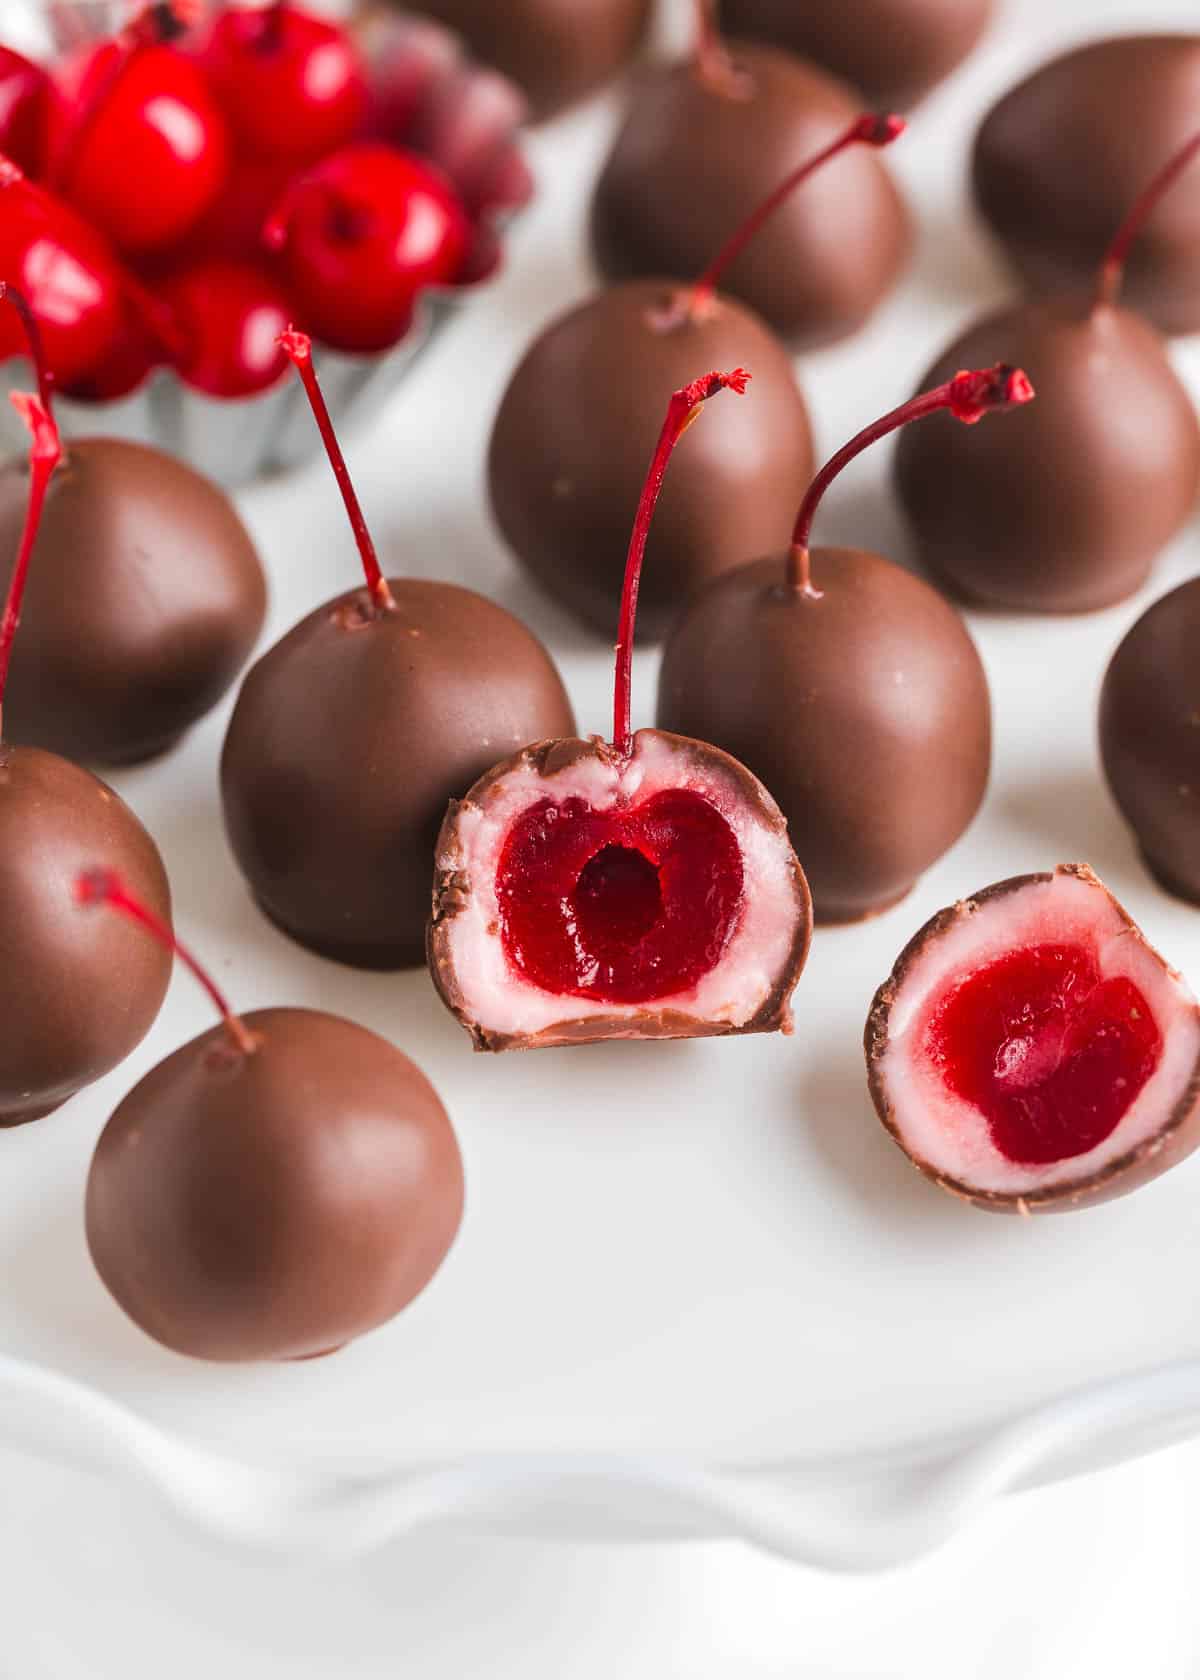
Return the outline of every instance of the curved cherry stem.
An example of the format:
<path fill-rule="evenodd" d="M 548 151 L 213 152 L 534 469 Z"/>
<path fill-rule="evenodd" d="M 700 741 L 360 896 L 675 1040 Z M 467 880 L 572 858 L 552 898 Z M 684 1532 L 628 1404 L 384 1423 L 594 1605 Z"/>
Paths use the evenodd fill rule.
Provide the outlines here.
<path fill-rule="evenodd" d="M 1200 131 L 1198 131 L 1175 154 L 1150 182 L 1135 202 L 1109 246 L 1099 270 L 1093 308 L 1114 304 L 1119 294 L 1129 253 L 1159 203 L 1200 151 Z"/>
<path fill-rule="evenodd" d="M 31 433 L 30 468 L 30 485 L 24 526 L 0 623 L 0 733 L 2 737 L 3 704 L 14 641 L 19 624 L 31 557 L 36 542 L 49 481 L 62 456 L 62 445 L 53 416 L 40 397 L 15 391 L 9 398 Z"/>
<path fill-rule="evenodd" d="M 38 393 L 43 408 L 49 414 L 53 413 L 53 379 L 47 364 L 43 339 L 39 323 L 24 293 L 10 282 L 0 280 L 0 301 L 6 301 L 14 308 L 20 319 L 38 386 Z"/>
<path fill-rule="evenodd" d="M 346 508 L 358 547 L 368 588 L 374 605 L 380 611 L 394 611 L 395 602 L 381 566 L 356 493 L 313 365 L 311 337 L 291 327 L 279 336 L 278 342 L 297 370 L 306 392 Z"/>
<path fill-rule="evenodd" d="M 863 430 L 832 457 L 813 480 L 798 512 L 788 564 L 788 584 L 791 590 L 810 599 L 822 598 L 811 579 L 810 536 L 815 513 L 826 490 L 843 469 L 868 447 L 907 424 L 946 409 L 963 424 L 975 424 L 990 412 L 1006 410 L 1030 402 L 1036 393 L 1024 371 L 1000 363 L 989 369 L 963 371 L 947 382 L 904 403 Z"/>
<path fill-rule="evenodd" d="M 157 941 L 183 962 L 207 993 L 220 1014 L 233 1045 L 240 1055 L 253 1055 L 258 1047 L 258 1040 L 233 1011 L 224 995 L 209 974 L 174 933 L 171 927 L 132 892 L 117 871 L 107 867 L 96 867 L 81 873 L 74 882 L 73 895 L 78 904 L 90 907 L 106 905 L 147 930 Z"/>
<path fill-rule="evenodd" d="M 904 133 L 907 125 L 902 117 L 891 114 L 863 114 L 832 142 L 789 174 L 738 228 L 691 290 L 689 312 L 694 315 L 701 314 L 719 284 L 722 276 L 791 194 L 813 174 L 838 155 L 859 143 L 884 149 Z"/>
<path fill-rule="evenodd" d="M 725 388 L 742 395 L 752 375 L 740 367 L 729 373 L 714 372 L 673 393 L 637 510 L 624 578 L 616 651 L 613 744 L 618 751 L 627 755 L 632 748 L 631 714 L 632 662 L 639 590 L 649 532 L 669 461 L 682 436 L 699 416 L 702 404 Z"/>

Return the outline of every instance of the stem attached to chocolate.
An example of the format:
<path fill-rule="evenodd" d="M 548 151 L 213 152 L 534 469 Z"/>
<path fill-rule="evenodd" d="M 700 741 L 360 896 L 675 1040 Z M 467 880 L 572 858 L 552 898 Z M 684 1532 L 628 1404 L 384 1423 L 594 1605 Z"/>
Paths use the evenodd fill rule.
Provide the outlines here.
<path fill-rule="evenodd" d="M 906 402 L 863 430 L 828 461 L 812 482 L 800 508 L 793 535 L 788 566 L 788 585 L 793 592 L 813 600 L 822 598 L 812 581 L 809 543 L 814 516 L 825 491 L 846 466 L 871 445 L 909 423 L 946 409 L 963 424 L 974 424 L 990 412 L 1006 410 L 1029 402 L 1035 393 L 1024 371 L 1000 364 L 990 369 L 962 371 L 949 381 Z"/>
<path fill-rule="evenodd" d="M 689 312 L 692 316 L 700 316 L 716 290 L 723 275 L 778 209 L 803 182 L 839 154 L 857 144 L 864 144 L 877 148 L 887 147 L 905 132 L 906 124 L 902 117 L 885 114 L 863 114 L 839 136 L 789 174 L 738 228 L 691 290 Z"/>
<path fill-rule="evenodd" d="M 742 395 L 752 375 L 740 367 L 729 373 L 714 372 L 673 393 L 637 510 L 625 572 L 616 649 L 613 744 L 618 751 L 628 755 L 632 746 L 631 717 L 631 679 L 638 596 L 649 531 L 669 462 L 677 444 L 693 422 L 699 417 L 701 405 L 725 388 Z"/>
<path fill-rule="evenodd" d="M 24 527 L 9 585 L 8 594 L 0 621 L 0 734 L 2 738 L 3 703 L 14 641 L 19 624 L 32 551 L 35 545 L 50 478 L 62 457 L 62 445 L 52 414 L 40 397 L 17 391 L 9 398 L 31 433 L 29 493 Z"/>
<path fill-rule="evenodd" d="M 212 978 L 160 917 L 132 893 L 120 875 L 110 868 L 97 867 L 80 874 L 75 880 L 73 892 L 76 902 L 85 906 L 107 905 L 147 930 L 154 938 L 184 963 L 208 994 L 222 1018 L 232 1044 L 240 1055 L 252 1055 L 258 1047 L 258 1041 L 232 1009 Z"/>
<path fill-rule="evenodd" d="M 1093 308 L 1114 305 L 1119 294 L 1129 253 L 1159 203 L 1200 151 L 1200 131 L 1183 145 L 1150 182 L 1135 202 L 1108 248 L 1099 270 Z"/>
<path fill-rule="evenodd" d="M 342 452 L 312 361 L 312 346 L 310 336 L 289 327 L 279 338 L 278 342 L 295 366 L 304 386 L 346 508 L 359 550 L 368 588 L 375 608 L 383 613 L 393 611 L 396 605 L 384 575 Z"/>

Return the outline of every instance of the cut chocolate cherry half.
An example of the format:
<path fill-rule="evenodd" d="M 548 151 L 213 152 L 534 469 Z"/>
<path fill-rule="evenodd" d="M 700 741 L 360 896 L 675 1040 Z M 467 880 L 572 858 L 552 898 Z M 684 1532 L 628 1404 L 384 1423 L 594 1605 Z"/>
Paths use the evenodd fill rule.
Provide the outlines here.
<path fill-rule="evenodd" d="M 909 943 L 872 1004 L 865 1039 L 871 1093 L 881 1120 L 916 1166 L 943 1188 L 987 1209 L 1022 1213 L 1063 1210 L 1095 1203 L 1126 1193 L 1167 1170 L 1200 1143 L 1200 1007 L 1182 977 L 1169 967 L 1087 865 L 1074 864 L 1001 882 L 937 914 Z"/>
<path fill-rule="evenodd" d="M 498 765 L 450 808 L 439 840 L 429 950 L 431 973 L 444 1000 L 483 1051 L 574 1044 L 610 1038 L 666 1038 L 791 1029 L 789 1000 L 806 958 L 812 919 L 807 883 L 788 839 L 785 820 L 767 790 L 741 763 L 706 743 L 654 730 L 630 731 L 630 672 L 639 580 L 651 518 L 673 447 L 706 400 L 725 387 L 743 391 L 748 374 L 740 371 L 703 378 L 674 394 L 638 512 L 628 563 L 618 639 L 613 741 L 565 739 L 540 742 Z"/>

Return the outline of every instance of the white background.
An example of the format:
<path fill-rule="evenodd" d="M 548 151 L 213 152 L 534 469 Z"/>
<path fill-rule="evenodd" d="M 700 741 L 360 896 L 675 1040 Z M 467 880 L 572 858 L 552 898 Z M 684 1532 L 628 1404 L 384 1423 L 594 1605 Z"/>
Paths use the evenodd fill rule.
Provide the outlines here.
<path fill-rule="evenodd" d="M 1200 1449 L 1186 1448 L 1070 1486 L 1009 1501 L 944 1555 L 884 1580 L 828 1580 L 757 1557 L 736 1546 L 586 1548 L 428 1536 L 396 1546 L 354 1569 L 319 1573 L 211 1554 L 105 1488 L 0 1454 L 0 1675 L 5 1680 L 141 1680 L 141 1676 L 209 1677 L 219 1663 L 229 1675 L 314 1680 L 336 1675 L 598 1680 L 774 1680 L 774 1676 L 1075 1677 L 1198 1675 L 1193 1514 L 1200 1502 Z M 392 570 L 416 551 L 415 570 L 457 574 L 462 554 L 479 550 L 483 525 L 479 471 L 488 422 L 508 368 L 536 325 L 590 286 L 581 233 L 588 183 L 611 130 L 616 105 L 603 102 L 535 141 L 544 197 L 517 231 L 506 281 L 425 360 L 385 427 L 350 451 Z M 890 357 L 887 399 L 914 379 L 940 339 L 1003 288 L 997 272 L 962 217 L 961 166 L 973 118 L 1000 88 L 1062 41 L 1113 26 L 1196 26 L 1197 0 L 1116 4 L 1101 0 L 1009 0 L 994 38 L 970 70 L 919 113 L 909 156 L 895 153 L 898 174 L 921 171 L 922 246 L 917 268 L 946 280 L 938 323 Z M 284 529 L 311 544 L 344 545 L 339 514 L 322 473 L 251 493 L 245 511 L 277 557 Z M 817 357 L 806 371 L 827 448 L 846 417 L 882 408 L 862 396 L 876 379 L 871 337 L 833 361 Z M 825 533 L 894 548 L 895 519 L 883 501 L 834 500 Z M 536 622 L 541 607 L 497 560 L 482 582 Z M 894 305 L 896 327 L 910 327 L 913 292 Z M 638 679 L 644 718 L 654 667 L 644 661 Z M 935 148 L 944 146 L 944 169 L 929 166 Z"/>

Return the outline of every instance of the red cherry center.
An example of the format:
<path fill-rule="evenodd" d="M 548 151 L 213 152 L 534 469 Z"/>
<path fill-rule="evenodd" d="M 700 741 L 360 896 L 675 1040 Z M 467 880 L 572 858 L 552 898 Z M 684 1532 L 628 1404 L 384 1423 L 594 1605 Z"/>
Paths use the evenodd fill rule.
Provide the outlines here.
<path fill-rule="evenodd" d="M 503 944 L 512 966 L 529 981 L 547 992 L 618 1004 L 646 1004 L 688 991 L 717 965 L 739 920 L 745 893 L 739 844 L 727 820 L 706 797 L 689 789 L 668 789 L 628 808 L 599 812 L 579 798 L 540 801 L 512 824 L 496 874 Z"/>
<path fill-rule="evenodd" d="M 924 1047 L 949 1089 L 985 1114 L 994 1146 L 1009 1160 L 1024 1165 L 1046 1165 L 1084 1155 L 1111 1135 L 1159 1064 L 1163 1038 L 1143 994 L 1127 977 L 1102 978 L 1094 953 L 1080 944 L 1044 944 L 1010 953 L 990 963 L 956 986 L 934 1009 L 924 1032 Z"/>

